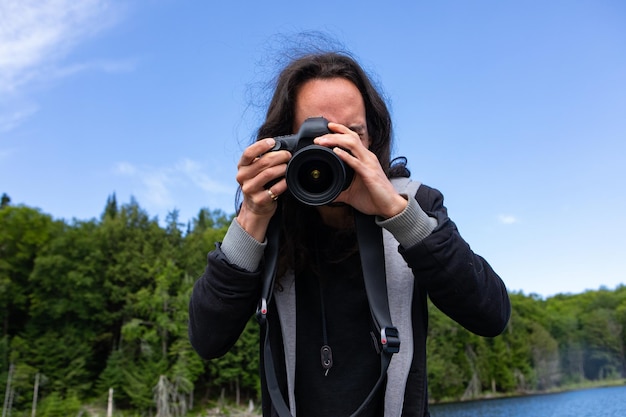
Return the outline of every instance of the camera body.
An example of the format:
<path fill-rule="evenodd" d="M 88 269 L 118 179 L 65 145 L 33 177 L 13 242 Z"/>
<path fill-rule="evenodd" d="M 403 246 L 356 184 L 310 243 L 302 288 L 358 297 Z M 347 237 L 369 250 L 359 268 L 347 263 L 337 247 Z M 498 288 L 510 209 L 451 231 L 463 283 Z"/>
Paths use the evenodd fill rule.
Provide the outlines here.
<path fill-rule="evenodd" d="M 305 120 L 301 126 L 297 134 L 275 137 L 276 145 L 269 151 L 287 150 L 291 152 L 292 156 L 288 164 L 285 177 L 289 191 L 297 200 L 307 205 L 318 206 L 330 203 L 344 190 L 351 184 L 354 176 L 354 170 L 346 164 L 329 148 L 313 144 L 313 139 L 332 132 L 328 129 L 328 120 L 322 117 L 313 117 Z"/>

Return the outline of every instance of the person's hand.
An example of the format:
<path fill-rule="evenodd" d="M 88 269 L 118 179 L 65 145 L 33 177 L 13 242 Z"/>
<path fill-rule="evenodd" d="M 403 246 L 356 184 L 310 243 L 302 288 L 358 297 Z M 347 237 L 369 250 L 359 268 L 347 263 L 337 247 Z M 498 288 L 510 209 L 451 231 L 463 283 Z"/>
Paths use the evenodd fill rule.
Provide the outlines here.
<path fill-rule="evenodd" d="M 389 218 L 399 214 L 408 204 L 407 200 L 396 191 L 383 170 L 375 154 L 370 151 L 363 142 L 359 134 L 345 126 L 337 123 L 329 123 L 328 127 L 333 133 L 322 136 L 313 140 L 316 144 L 333 148 L 334 152 L 347 164 L 354 169 L 355 173 L 354 179 L 349 188 L 340 194 L 335 201 L 346 203 L 363 213 Z"/>
<path fill-rule="evenodd" d="M 241 187 L 243 198 L 242 205 L 236 219 L 243 229 L 260 242 L 264 241 L 268 224 L 277 207 L 277 200 L 286 190 L 287 186 L 284 178 L 286 167 L 291 155 L 288 151 L 267 152 L 275 145 L 274 139 L 268 138 L 256 142 L 245 149 L 238 164 L 236 179 Z"/>

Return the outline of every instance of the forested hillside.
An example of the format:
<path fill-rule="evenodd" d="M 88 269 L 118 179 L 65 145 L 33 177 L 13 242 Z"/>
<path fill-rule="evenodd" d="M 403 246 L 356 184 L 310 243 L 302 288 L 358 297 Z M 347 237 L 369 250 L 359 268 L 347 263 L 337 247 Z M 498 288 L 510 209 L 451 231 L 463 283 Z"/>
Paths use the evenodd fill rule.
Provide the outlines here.
<path fill-rule="evenodd" d="M 0 388 L 4 394 L 4 407 L 14 416 L 29 415 L 35 394 L 41 410 L 79 410 L 82 404 L 106 404 L 108 389 L 113 388 L 116 408 L 134 410 L 139 415 L 154 414 L 159 396 L 166 392 L 170 406 L 178 409 L 181 414 L 224 395 L 234 400 L 259 400 L 257 324 L 252 320 L 234 349 L 221 359 L 209 362 L 199 359 L 187 340 L 187 305 L 193 283 L 203 272 L 207 253 L 222 238 L 233 216 L 203 208 L 189 224 L 180 224 L 176 212 L 169 214 L 162 227 L 157 219 L 149 216 L 135 201 L 120 205 L 110 196 L 99 219 L 84 221 L 57 220 L 35 208 L 11 205 L 8 196 L 3 196 L 0 216 Z M 475 398 L 484 395 L 533 392 L 586 381 L 614 380 L 626 377 L 626 286 L 571 295 L 560 295 L 546 299 L 518 293 L 511 294 L 513 311 L 508 329 L 498 338 L 482 338 L 472 335 L 431 307 L 430 312 L 429 365 L 430 397 L 434 401 Z M 601 281 L 603 277 L 590 277 L 590 281 Z"/>

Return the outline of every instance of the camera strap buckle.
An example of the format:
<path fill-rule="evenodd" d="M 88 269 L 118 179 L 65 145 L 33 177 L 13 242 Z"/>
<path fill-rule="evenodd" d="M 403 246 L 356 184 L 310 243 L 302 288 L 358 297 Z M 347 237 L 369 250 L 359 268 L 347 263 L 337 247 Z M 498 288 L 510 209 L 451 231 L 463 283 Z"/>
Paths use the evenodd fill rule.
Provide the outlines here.
<path fill-rule="evenodd" d="M 256 312 L 256 318 L 259 324 L 265 324 L 268 310 L 267 305 L 267 300 L 264 296 L 260 301 Z"/>
<path fill-rule="evenodd" d="M 390 326 L 381 328 L 381 343 L 385 352 L 390 353 L 399 353 L 400 343 L 399 333 L 397 328 L 393 326 Z"/>

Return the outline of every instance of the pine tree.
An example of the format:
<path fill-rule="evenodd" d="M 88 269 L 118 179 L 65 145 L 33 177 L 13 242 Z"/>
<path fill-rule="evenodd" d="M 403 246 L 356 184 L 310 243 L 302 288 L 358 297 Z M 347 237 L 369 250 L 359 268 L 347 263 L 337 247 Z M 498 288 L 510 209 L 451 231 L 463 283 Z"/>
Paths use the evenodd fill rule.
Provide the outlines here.
<path fill-rule="evenodd" d="M 5 193 L 3 193 L 0 199 L 0 209 L 1 209 L 8 206 L 10 204 L 11 200 L 9 196 Z"/>

